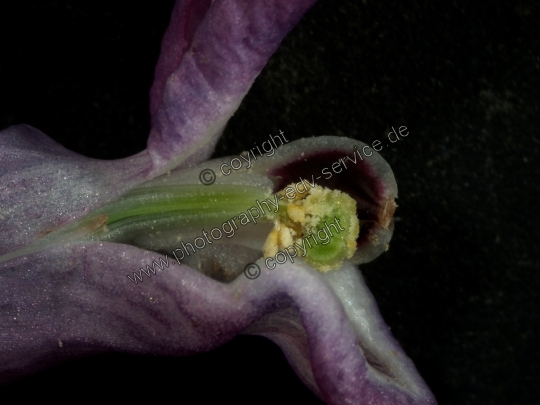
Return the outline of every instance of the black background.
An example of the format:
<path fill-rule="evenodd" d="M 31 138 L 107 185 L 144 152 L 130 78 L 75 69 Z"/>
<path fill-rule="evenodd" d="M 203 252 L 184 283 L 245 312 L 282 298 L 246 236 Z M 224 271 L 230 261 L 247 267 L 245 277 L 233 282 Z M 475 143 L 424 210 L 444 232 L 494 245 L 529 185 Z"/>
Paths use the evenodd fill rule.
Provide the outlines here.
<path fill-rule="evenodd" d="M 535 204 L 538 198 L 540 38 L 539 2 L 400 1 L 390 2 L 321 0 L 289 35 L 255 83 L 221 138 L 214 156 L 237 154 L 281 129 L 289 139 L 327 134 L 353 137 L 367 143 L 385 139 L 391 127 L 408 126 L 410 136 L 380 151 L 393 169 L 399 188 L 397 220 L 390 251 L 361 269 L 388 324 L 441 404 L 539 404 L 539 262 L 537 244 L 540 239 Z M 109 159 L 128 156 L 144 149 L 149 129 L 148 96 L 161 41 L 174 1 L 132 3 L 128 8 L 118 2 L 72 1 L 30 1 L 0 7 L 0 128 L 19 123 L 31 124 L 70 149 L 94 158 Z M 161 401 L 171 398 L 178 403 L 321 403 L 297 379 L 278 348 L 261 337 L 240 337 L 213 352 L 185 358 L 157 358 L 110 354 L 76 361 L 33 376 L 1 390 L 4 398 L 39 394 L 40 399 L 75 400 L 75 394 L 92 399 L 111 398 Z"/>

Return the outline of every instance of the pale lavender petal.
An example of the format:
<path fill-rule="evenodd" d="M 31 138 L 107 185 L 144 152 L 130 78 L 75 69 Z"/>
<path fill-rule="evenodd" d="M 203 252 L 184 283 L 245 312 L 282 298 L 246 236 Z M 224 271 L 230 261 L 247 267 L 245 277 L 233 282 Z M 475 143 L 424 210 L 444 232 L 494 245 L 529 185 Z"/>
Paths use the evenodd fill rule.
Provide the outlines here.
<path fill-rule="evenodd" d="M 100 206 L 114 199 L 148 178 L 150 165 L 148 155 L 144 153 L 125 159 L 110 161 L 102 161 L 88 158 L 70 151 L 54 141 L 38 130 L 27 125 L 17 125 L 0 132 L 0 255 L 20 248 L 43 237 L 70 222 L 85 215 Z"/>
<path fill-rule="evenodd" d="M 259 279 L 250 280 L 241 275 L 230 284 L 219 283 L 184 265 L 170 265 L 136 285 L 125 276 L 153 260 L 160 261 L 157 254 L 124 245 L 104 243 L 67 245 L 0 264 L 1 312 L 0 333 L 2 341 L 0 356 L 0 373 L 4 382 L 63 360 L 92 353 L 114 350 L 132 353 L 180 355 L 210 350 L 240 333 L 262 334 L 280 345 L 300 377 L 328 404 L 365 403 L 382 404 L 434 404 L 434 400 L 412 364 L 392 338 L 356 268 L 348 264 L 332 275 L 324 275 L 299 262 L 285 264 L 270 272 L 260 260 L 261 272 Z"/>
<path fill-rule="evenodd" d="M 328 404 L 435 404 L 435 400 L 413 365 L 396 342 L 380 315 L 372 295 L 367 288 L 358 269 L 347 263 L 337 271 L 321 274 L 300 263 L 283 265 L 267 275 L 264 267 L 261 282 L 266 292 L 270 283 L 278 288 L 285 288 L 293 303 L 290 308 L 272 313 L 250 327 L 248 331 L 268 337 L 281 347 L 300 378 Z"/>
<path fill-rule="evenodd" d="M 161 55 L 156 72 L 156 78 L 151 93 L 152 128 L 148 145 L 155 170 L 170 169 L 179 165 L 183 167 L 199 162 L 210 155 L 219 135 L 271 55 L 275 52 L 281 41 L 315 0 L 248 0 L 182 1 L 178 0 L 169 27 L 164 38 Z"/>

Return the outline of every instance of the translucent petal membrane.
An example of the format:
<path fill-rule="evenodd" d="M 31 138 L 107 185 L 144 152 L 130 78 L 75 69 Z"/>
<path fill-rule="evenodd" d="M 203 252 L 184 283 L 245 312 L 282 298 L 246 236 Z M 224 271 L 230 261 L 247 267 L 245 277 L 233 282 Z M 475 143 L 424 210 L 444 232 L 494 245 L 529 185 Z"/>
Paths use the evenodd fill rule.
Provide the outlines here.
<path fill-rule="evenodd" d="M 137 240 L 137 237 L 160 231 L 169 231 L 191 229 L 195 231 L 208 226 L 218 225 L 234 217 L 250 208 L 255 198 L 263 200 L 271 195 L 269 191 L 259 187 L 240 185 L 217 185 L 213 187 L 208 187 L 201 185 L 184 184 L 180 185 L 159 186 L 139 188 L 133 190 L 114 203 L 104 207 L 92 215 L 97 217 L 106 216 L 106 223 L 101 227 L 99 232 L 93 234 L 91 239 L 106 241 L 129 243 Z"/>
<path fill-rule="evenodd" d="M 137 190 L 141 190 L 159 187 L 197 186 L 205 191 L 224 186 L 223 190 L 245 187 L 247 195 L 237 210 L 227 208 L 221 217 L 203 223 L 195 220 L 184 223 L 178 229 L 156 229 L 146 226 L 146 232 L 136 239 L 136 245 L 152 250 L 169 253 L 209 231 L 214 227 L 221 227 L 234 217 L 238 218 L 246 212 L 251 221 L 239 224 L 234 235 L 217 239 L 196 252 L 198 263 L 204 267 L 203 263 L 210 261 L 217 273 L 228 273 L 231 280 L 244 269 L 239 263 L 238 257 L 245 258 L 241 262 L 245 264 L 255 258 L 261 257 L 264 243 L 272 227 L 268 222 L 277 193 L 288 185 L 294 184 L 298 192 L 315 184 L 346 193 L 356 200 L 358 217 L 360 221 L 360 234 L 357 241 L 357 251 L 351 260 L 357 264 L 372 260 L 387 249 L 393 230 L 392 216 L 396 206 L 394 200 L 397 195 L 397 187 L 391 169 L 381 156 L 361 142 L 346 138 L 325 136 L 316 138 L 308 138 L 289 143 L 282 141 L 283 146 L 261 153 L 257 147 L 238 156 L 222 158 L 207 162 L 188 170 L 176 170 L 141 185 Z M 201 174 L 211 172 L 215 174 L 215 182 L 207 186 L 201 184 Z M 220 251 L 220 259 L 216 262 L 216 250 Z M 202 268 L 205 273 L 212 275 L 212 270 Z"/>

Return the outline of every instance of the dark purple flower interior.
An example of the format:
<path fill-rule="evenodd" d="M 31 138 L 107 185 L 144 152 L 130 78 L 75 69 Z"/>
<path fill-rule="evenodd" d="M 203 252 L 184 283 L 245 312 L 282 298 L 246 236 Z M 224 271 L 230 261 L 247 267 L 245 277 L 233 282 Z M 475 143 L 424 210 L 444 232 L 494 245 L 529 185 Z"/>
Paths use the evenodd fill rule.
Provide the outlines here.
<path fill-rule="evenodd" d="M 296 160 L 270 170 L 269 174 L 274 182 L 274 192 L 281 190 L 293 182 L 298 182 L 300 178 L 305 179 L 311 182 L 315 180 L 318 185 L 342 191 L 346 193 L 357 201 L 357 215 L 362 224 L 357 242 L 358 248 L 368 242 L 368 237 L 374 227 L 378 224 L 386 228 L 392 217 L 395 209 L 395 204 L 384 195 L 385 188 L 383 182 L 376 174 L 366 158 L 362 161 L 357 155 L 356 164 L 346 158 L 350 151 L 335 149 L 305 155 Z M 334 164 L 335 170 L 331 169 Z"/>

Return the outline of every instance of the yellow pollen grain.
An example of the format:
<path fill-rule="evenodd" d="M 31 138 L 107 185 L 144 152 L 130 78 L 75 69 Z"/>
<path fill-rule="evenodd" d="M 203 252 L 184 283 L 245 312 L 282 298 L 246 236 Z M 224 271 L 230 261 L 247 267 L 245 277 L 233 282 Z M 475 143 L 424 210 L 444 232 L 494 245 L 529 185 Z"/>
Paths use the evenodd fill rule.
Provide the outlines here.
<path fill-rule="evenodd" d="M 283 247 L 289 246 L 293 244 L 293 235 L 294 231 L 288 227 L 282 224 L 279 231 L 279 244 L 282 248 Z"/>
<path fill-rule="evenodd" d="M 287 206 L 287 214 L 292 221 L 296 222 L 301 223 L 305 221 L 305 209 L 301 206 L 291 204 Z"/>
<path fill-rule="evenodd" d="M 263 251 L 264 257 L 269 257 L 274 256 L 277 254 L 279 247 L 279 233 L 277 229 L 275 228 L 274 227 L 268 236 L 263 247 Z"/>

